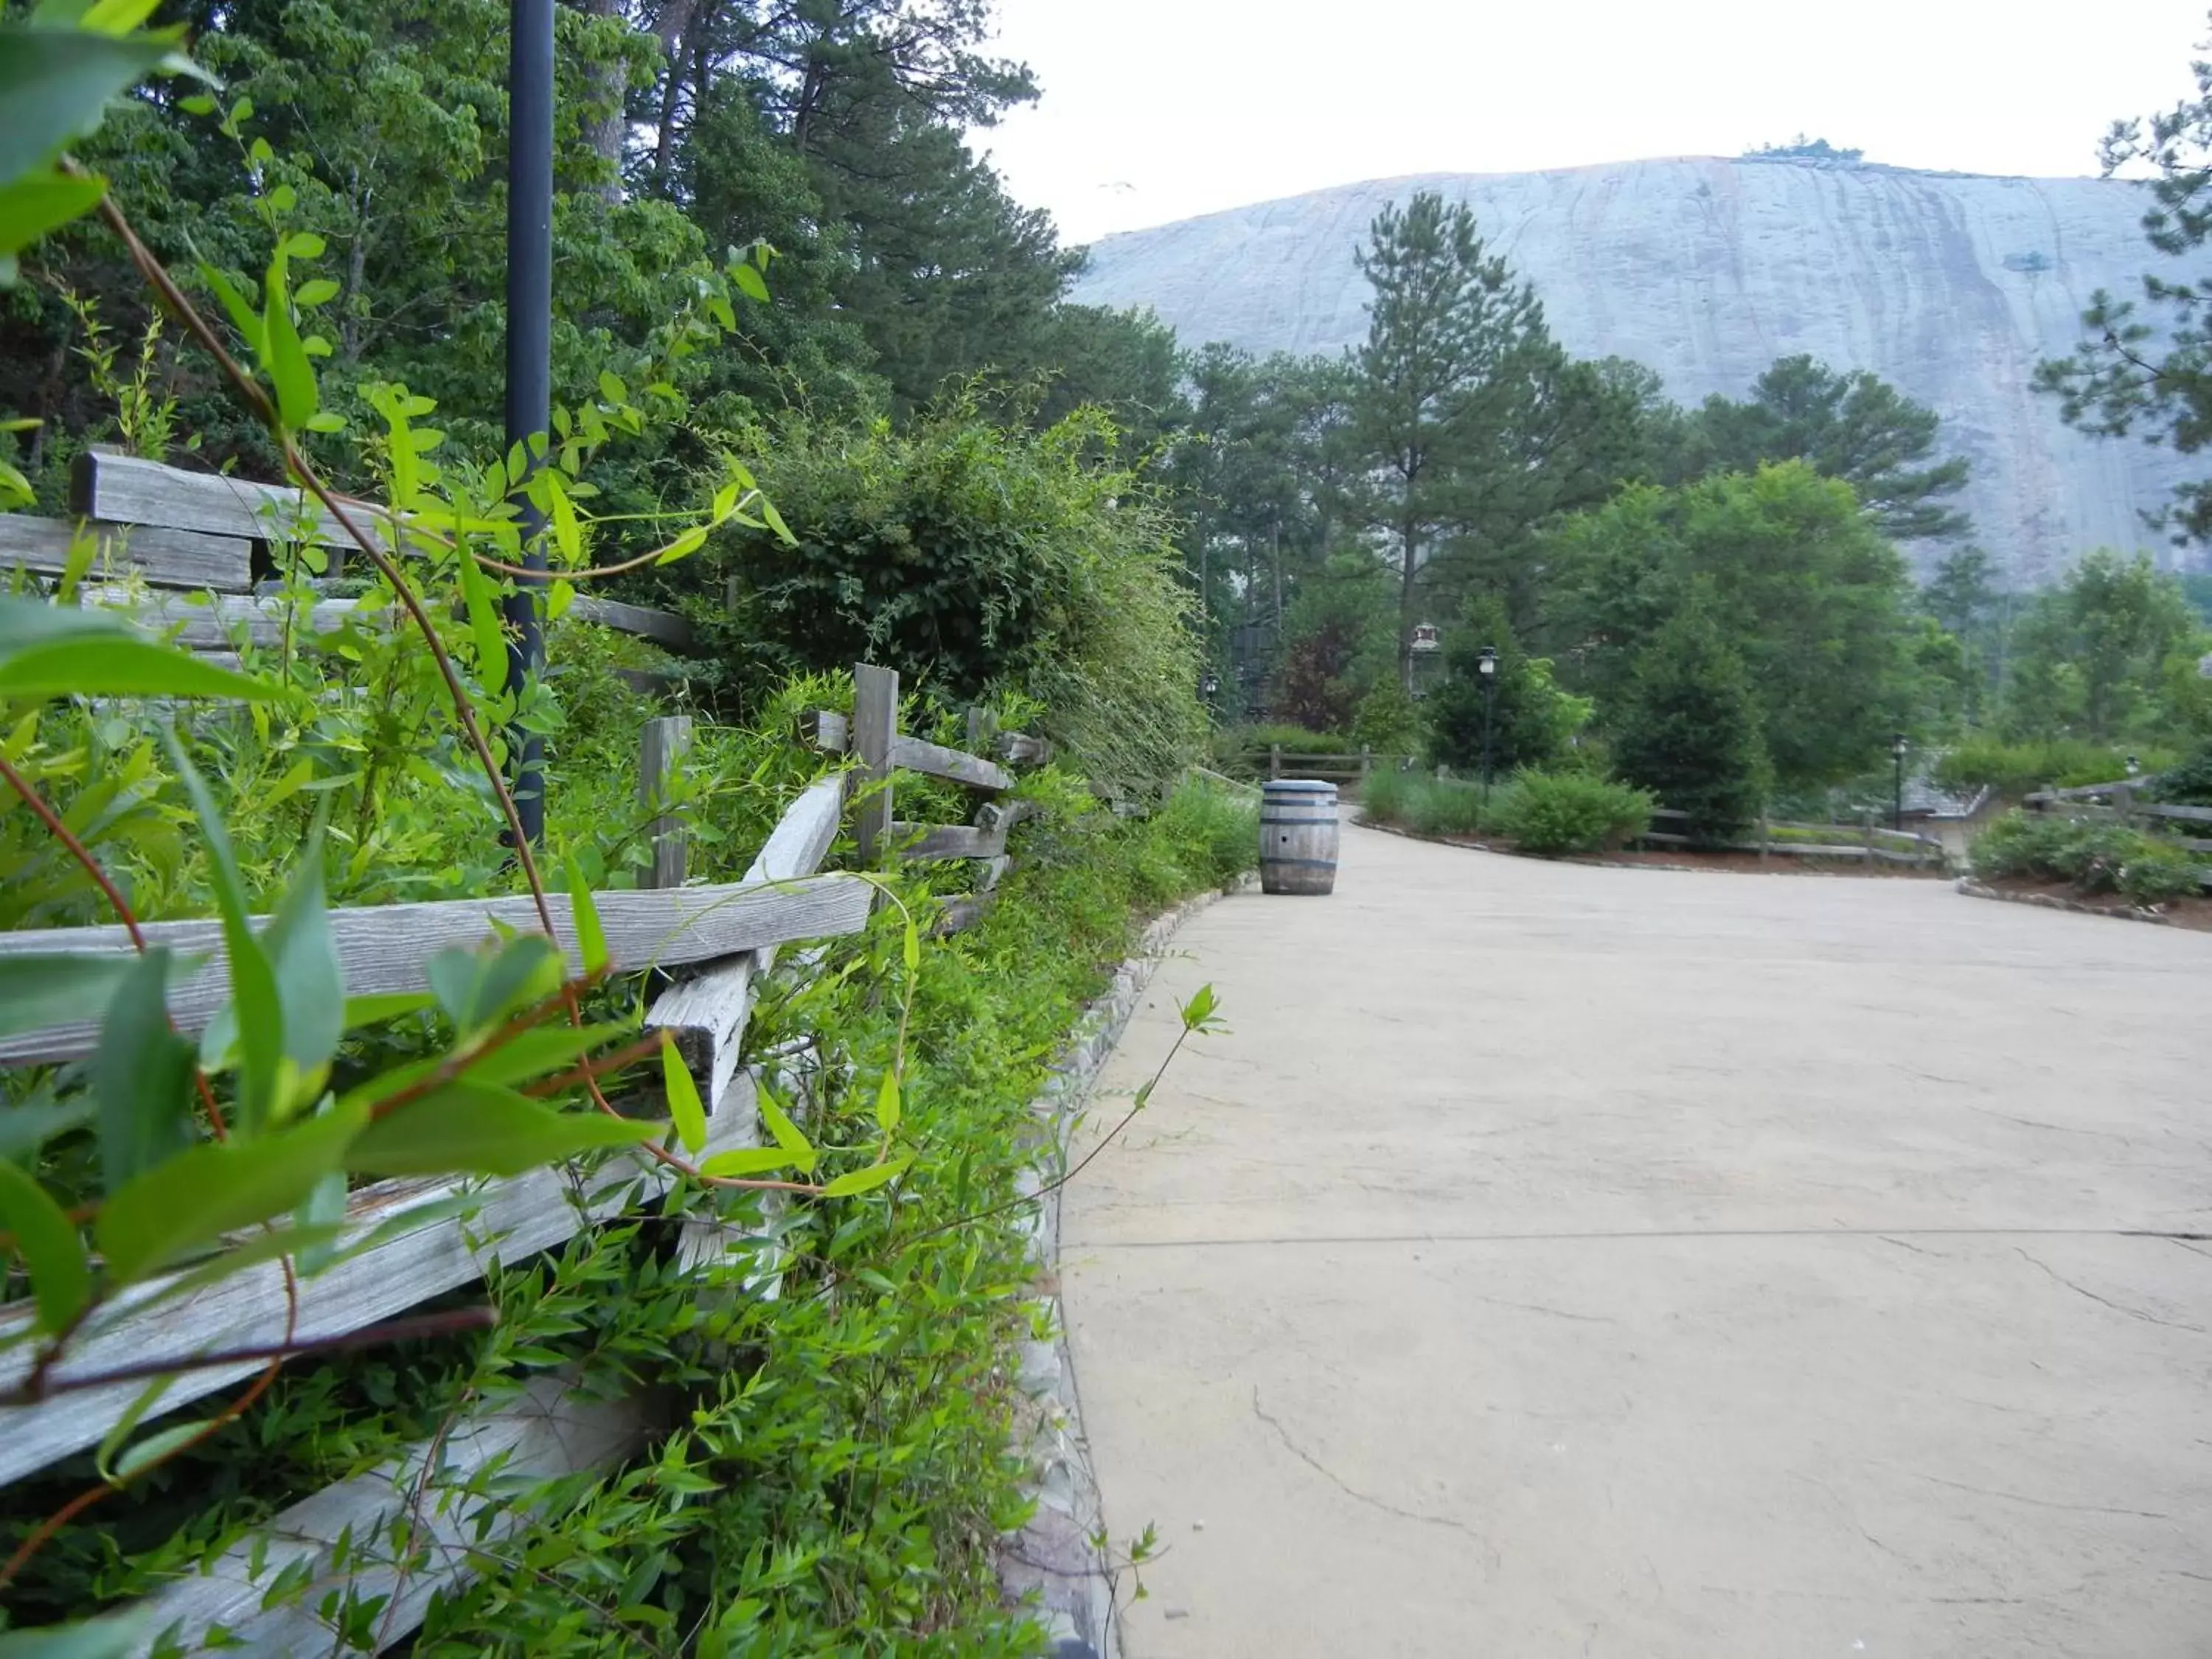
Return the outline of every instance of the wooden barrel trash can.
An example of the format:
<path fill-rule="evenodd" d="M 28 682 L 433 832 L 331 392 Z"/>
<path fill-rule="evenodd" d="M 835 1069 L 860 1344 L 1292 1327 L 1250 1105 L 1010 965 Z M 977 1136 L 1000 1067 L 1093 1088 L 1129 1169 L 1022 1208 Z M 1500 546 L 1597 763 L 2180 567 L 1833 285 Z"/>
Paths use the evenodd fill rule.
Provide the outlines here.
<path fill-rule="evenodd" d="M 1267 894 L 1327 895 L 1334 890 L 1339 852 L 1338 792 L 1334 783 L 1313 780 L 1277 779 L 1264 783 L 1259 826 L 1261 890 Z"/>

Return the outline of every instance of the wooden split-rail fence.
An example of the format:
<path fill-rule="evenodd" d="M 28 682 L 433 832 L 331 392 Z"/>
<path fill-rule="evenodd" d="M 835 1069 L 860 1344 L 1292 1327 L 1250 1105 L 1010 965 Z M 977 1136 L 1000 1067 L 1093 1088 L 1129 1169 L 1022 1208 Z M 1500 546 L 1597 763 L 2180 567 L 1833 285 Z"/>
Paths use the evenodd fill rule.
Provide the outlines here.
<path fill-rule="evenodd" d="M 140 621 L 159 629 L 174 629 L 179 644 L 233 666 L 242 645 L 274 646 L 290 625 L 332 633 L 352 618 L 356 600 L 329 597 L 304 608 L 256 591 L 256 568 L 275 574 L 271 547 L 308 544 L 325 550 L 329 574 L 337 575 L 352 540 L 313 497 L 301 489 L 196 472 L 103 449 L 77 455 L 71 473 L 72 521 L 0 514 L 0 573 L 17 567 L 48 577 L 63 574 L 81 523 L 100 543 L 85 595 L 94 603 L 128 604 Z M 579 594 L 568 614 L 680 652 L 694 641 L 689 620 L 665 611 Z M 366 504 L 353 519 L 368 533 L 390 537 L 390 521 Z M 131 592 L 131 578 L 147 591 Z"/>
<path fill-rule="evenodd" d="M 811 784 L 789 805 L 738 882 L 688 885 L 683 814 L 665 810 L 654 819 L 652 886 L 594 894 L 612 971 L 665 975 L 645 1024 L 672 1034 L 708 1113 L 707 1155 L 762 1144 L 756 1089 L 771 1083 L 803 1113 L 814 1109 L 804 1057 L 741 1062 L 747 1024 L 763 980 L 786 947 L 856 933 L 867 925 L 878 890 L 864 875 L 820 869 L 849 818 L 863 860 L 981 859 L 986 884 L 944 907 L 939 931 L 972 925 L 993 902 L 1021 803 L 988 802 L 971 825 L 919 826 L 890 818 L 894 774 L 904 768 L 1001 797 L 1017 782 L 1010 767 L 1048 758 L 1049 745 L 970 715 L 971 742 L 993 757 L 951 750 L 897 732 L 897 676 L 865 665 L 856 670 L 856 717 L 816 716 L 817 744 L 855 763 Z M 442 1177 L 378 1181 L 353 1192 L 331 1267 L 298 1281 L 295 1309 L 281 1262 L 265 1261 L 195 1290 L 185 1269 L 134 1285 L 100 1309 L 50 1374 L 57 1383 L 138 1367 L 134 1380 L 70 1389 L 0 1409 L 0 1486 L 97 1444 L 135 1408 L 147 1362 L 174 1357 L 182 1367 L 142 1421 L 153 1424 L 260 1369 L 258 1358 L 191 1365 L 198 1356 L 325 1343 L 377 1323 L 665 1195 L 674 1178 L 643 1152 L 611 1157 L 580 1182 L 574 1168 L 546 1168 L 513 1178 Z M 165 1634 L 190 1651 L 206 1639 L 258 1652 L 330 1651 L 335 1635 L 319 1612 L 328 1599 L 391 1597 L 376 1620 L 379 1650 L 404 1641 L 438 1592 L 463 1583 L 527 1517 L 471 1497 L 494 1475 L 503 1492 L 558 1476 L 614 1469 L 672 1425 L 664 1399 L 586 1397 L 564 1374 L 544 1373 L 506 1403 L 479 1412 L 369 1472 L 313 1493 L 148 1600 L 142 1653 Z M 539 926 L 532 899 L 498 897 L 333 909 L 330 920 L 350 996 L 419 989 L 431 955 Z M 198 1033 L 228 998 L 220 924 L 183 920 L 143 925 L 148 941 L 209 960 L 170 994 L 170 1012 L 181 1032 Z M 0 1038 L 0 1066 L 81 1060 L 97 1045 L 97 1024 L 71 1021 Z M 0 955 L 127 952 L 135 947 L 121 927 L 0 932 Z M 653 721 L 644 735 L 640 788 L 647 806 L 665 805 L 688 744 L 689 721 Z M 683 1230 L 678 1260 L 695 1269 L 725 1250 L 719 1229 L 695 1222 Z M 22 1389 L 32 1368 L 31 1343 L 0 1348 L 0 1395 Z M 573 972 L 580 965 L 568 897 L 551 898 L 556 939 Z M 27 1329 L 31 1307 L 0 1306 L 0 1340 Z M 777 1272 L 755 1265 L 756 1293 L 775 1295 Z M 270 1596 L 278 1579 L 301 1594 Z"/>
<path fill-rule="evenodd" d="M 1876 824 L 1872 813 L 1863 814 L 1857 824 L 1808 823 L 1760 817 L 1751 838 L 1725 842 L 1717 850 L 1755 853 L 1764 864 L 1777 856 L 1860 862 L 1869 868 L 1878 864 L 1941 870 L 1947 866 L 1946 849 L 1939 838 Z M 1648 829 L 1638 841 L 1661 847 L 1688 847 L 1693 842 L 1688 835 Z M 1687 823 L 1688 812 L 1660 806 L 1650 814 L 1655 822 Z"/>

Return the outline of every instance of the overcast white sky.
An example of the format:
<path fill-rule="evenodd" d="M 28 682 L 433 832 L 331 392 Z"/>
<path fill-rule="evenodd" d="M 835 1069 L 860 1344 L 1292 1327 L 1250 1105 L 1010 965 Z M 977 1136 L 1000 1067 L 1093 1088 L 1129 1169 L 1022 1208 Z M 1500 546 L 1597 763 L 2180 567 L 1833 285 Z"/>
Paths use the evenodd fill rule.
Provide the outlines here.
<path fill-rule="evenodd" d="M 1512 172 L 1676 155 L 1723 155 L 1804 133 L 1866 149 L 1869 160 L 1919 167 L 2050 176 L 2094 173 L 2096 142 L 2112 118 L 2166 106 L 2190 92 L 2189 61 L 2209 33 L 2204 0 L 1000 0 L 1002 53 L 1030 63 L 1042 83 L 1043 100 L 975 139 L 993 154 L 1018 199 L 1051 210 L 1071 241 L 1358 180 L 1431 171 Z"/>

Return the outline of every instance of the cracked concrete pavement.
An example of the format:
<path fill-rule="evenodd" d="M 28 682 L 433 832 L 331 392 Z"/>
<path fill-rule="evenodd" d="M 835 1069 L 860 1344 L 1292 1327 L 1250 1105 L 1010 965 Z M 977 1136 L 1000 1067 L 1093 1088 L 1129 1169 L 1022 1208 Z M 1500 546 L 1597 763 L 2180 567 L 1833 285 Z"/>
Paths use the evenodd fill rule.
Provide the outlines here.
<path fill-rule="evenodd" d="M 1972 900 L 1934 883 L 1610 870 L 1509 860 L 1347 828 L 1338 893 L 1328 899 L 1238 897 L 1188 925 L 1103 1076 L 1093 1119 L 1109 1122 L 1173 1041 L 1177 1003 L 1211 981 L 1231 1030 L 1188 1047 L 1145 1114 L 1064 1197 L 1062 1280 L 1085 1424 L 1117 1543 L 1155 1523 L 1163 1548 L 1121 1631 L 1128 1659 L 1850 1656 L 2199 1659 L 2212 1653 L 2212 1139 L 2203 1012 L 2212 937 Z"/>

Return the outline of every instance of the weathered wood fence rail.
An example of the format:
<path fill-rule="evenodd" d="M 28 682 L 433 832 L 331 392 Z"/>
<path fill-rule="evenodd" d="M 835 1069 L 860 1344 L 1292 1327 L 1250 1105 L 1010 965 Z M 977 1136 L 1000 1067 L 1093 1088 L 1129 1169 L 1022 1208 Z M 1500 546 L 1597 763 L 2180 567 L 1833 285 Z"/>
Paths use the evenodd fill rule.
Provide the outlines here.
<path fill-rule="evenodd" d="M 682 814 L 666 811 L 656 821 L 652 888 L 595 894 L 612 969 L 671 975 L 644 1023 L 672 1034 L 708 1112 L 707 1154 L 761 1144 L 757 1067 L 739 1064 L 757 988 L 784 945 L 859 933 L 866 926 L 878 890 L 862 874 L 820 872 L 850 808 L 864 855 L 985 860 L 983 884 L 945 907 L 939 931 L 970 925 L 993 902 L 1021 803 L 987 803 L 972 826 L 910 826 L 890 819 L 892 772 L 902 767 L 1000 796 L 1016 784 L 1007 765 L 1047 759 L 1048 745 L 970 716 L 970 743 L 994 749 L 994 760 L 898 734 L 896 675 L 863 665 L 856 672 L 858 721 L 823 714 L 814 724 L 821 749 L 852 752 L 856 764 L 814 782 L 789 805 L 738 883 L 685 885 Z M 211 1633 L 254 1651 L 327 1651 L 335 1638 L 321 1611 L 328 1590 L 392 1598 L 378 1619 L 379 1649 L 400 1642 L 419 1625 L 434 1593 L 473 1577 L 473 1563 L 522 1522 L 511 1510 L 475 1521 L 471 1485 L 495 1469 L 502 1486 L 616 1467 L 665 1425 L 663 1401 L 586 1399 L 558 1372 L 533 1378 L 516 1400 L 469 1418 L 385 1465 L 295 1503 L 250 1539 L 151 1597 L 144 1652 L 163 1632 L 190 1650 Z M 260 1368 L 258 1358 L 191 1365 L 198 1356 L 329 1340 L 368 1327 L 665 1195 L 674 1179 L 647 1153 L 612 1157 L 581 1182 L 571 1167 L 505 1178 L 381 1181 L 353 1192 L 333 1266 L 298 1280 L 295 1310 L 280 1262 L 264 1262 L 194 1290 L 187 1269 L 136 1286 L 99 1310 L 49 1376 L 62 1385 L 173 1357 L 182 1368 L 141 1420 L 152 1423 Z M 496 898 L 332 910 L 331 925 L 350 994 L 417 989 L 436 951 L 539 926 L 532 900 Z M 98 1443 L 135 1408 L 146 1384 L 136 1380 L 68 1389 L 0 1410 L 0 1485 Z M 148 925 L 148 938 L 210 959 L 170 994 L 179 1028 L 198 1030 L 228 997 L 219 924 L 190 921 Z M 0 1065 L 50 1062 L 90 1053 L 97 1028 L 83 1022 L 52 1025 L 0 1042 Z M 134 946 L 119 927 L 0 933 L 0 952 L 127 952 Z M 688 720 L 656 720 L 645 735 L 640 793 L 655 805 L 685 752 Z M 687 1226 L 678 1259 L 694 1267 L 726 1249 L 718 1229 Z M 31 1374 L 30 1344 L 0 1350 L 0 1395 L 22 1389 Z M 579 964 L 566 897 L 554 898 L 555 933 L 573 969 Z M 0 1306 L 0 1340 L 26 1331 L 33 1310 Z M 268 1596 L 278 1574 L 308 1585 L 305 1595 Z M 405 1549 L 380 1554 L 394 1531 L 410 1534 Z"/>
<path fill-rule="evenodd" d="M 71 506 L 101 546 L 86 597 L 96 603 L 130 603 L 155 628 L 178 627 L 179 641 L 195 651 L 232 657 L 242 641 L 264 647 L 278 643 L 287 625 L 329 633 L 344 625 L 356 608 L 354 600 L 331 598 L 295 611 L 289 601 L 253 592 L 257 546 L 306 543 L 331 550 L 334 573 L 351 540 L 315 500 L 302 490 L 187 471 L 126 455 L 96 449 L 79 455 L 73 465 Z M 64 572 L 79 524 L 0 514 L 0 573 L 19 566 L 42 576 Z M 580 594 L 568 614 L 678 650 L 693 643 L 691 623 L 672 613 Z M 392 544 L 390 519 L 366 502 L 352 518 L 365 532 Z M 153 592 L 134 597 L 106 579 L 133 574 Z"/>
<path fill-rule="evenodd" d="M 1946 863 L 1946 852 L 1939 838 L 1877 826 L 1869 814 L 1856 825 L 1760 819 L 1753 839 L 1725 842 L 1719 850 L 1757 853 L 1763 861 L 1777 856 L 1856 860 L 1870 867 L 1878 863 L 1941 869 Z M 1686 847 L 1693 844 L 1692 836 L 1650 829 L 1638 840 L 1659 846 Z M 1686 822 L 1688 812 L 1661 806 L 1652 812 L 1654 821 Z"/>

